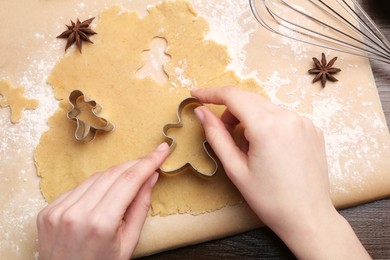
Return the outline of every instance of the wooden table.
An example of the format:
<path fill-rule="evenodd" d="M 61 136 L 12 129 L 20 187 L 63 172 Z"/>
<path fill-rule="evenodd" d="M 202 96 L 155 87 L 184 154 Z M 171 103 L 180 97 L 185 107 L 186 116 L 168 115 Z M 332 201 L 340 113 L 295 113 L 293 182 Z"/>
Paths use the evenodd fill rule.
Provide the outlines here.
<path fill-rule="evenodd" d="M 144 259 L 293 259 L 294 257 L 287 247 L 283 244 L 273 232 L 267 228 L 261 228 L 246 233 L 218 240 L 161 253 Z M 374 259 L 390 259 L 390 199 L 385 199 L 378 201 L 369 203 L 351 208 L 340 210 L 340 212 L 350 223 L 365 247 Z M 372 62 L 372 67 L 388 126 L 390 126 L 390 66 L 376 62 Z M 358 0 L 373 20 L 377 22 L 383 33 L 388 36 L 390 35 L 390 17 L 386 5 L 386 1 L 376 0 Z"/>

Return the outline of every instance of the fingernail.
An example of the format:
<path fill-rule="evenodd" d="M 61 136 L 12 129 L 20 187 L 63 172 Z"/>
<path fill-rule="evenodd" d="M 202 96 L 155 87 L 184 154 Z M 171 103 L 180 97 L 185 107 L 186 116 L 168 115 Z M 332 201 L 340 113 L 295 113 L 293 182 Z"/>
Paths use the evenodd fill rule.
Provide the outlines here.
<path fill-rule="evenodd" d="M 168 144 L 165 142 L 161 143 L 156 149 L 156 151 L 161 152 L 167 149 L 168 148 Z"/>
<path fill-rule="evenodd" d="M 204 112 L 199 108 L 201 107 L 198 107 L 194 109 L 194 112 L 196 116 L 202 125 L 204 122 Z"/>
<path fill-rule="evenodd" d="M 154 187 L 159 177 L 159 175 L 156 171 L 156 173 L 154 173 L 154 176 L 153 174 L 150 180 L 150 184 L 152 188 Z"/>
<path fill-rule="evenodd" d="M 200 89 L 196 87 L 191 87 L 190 91 L 191 93 L 192 94 L 198 91 Z"/>

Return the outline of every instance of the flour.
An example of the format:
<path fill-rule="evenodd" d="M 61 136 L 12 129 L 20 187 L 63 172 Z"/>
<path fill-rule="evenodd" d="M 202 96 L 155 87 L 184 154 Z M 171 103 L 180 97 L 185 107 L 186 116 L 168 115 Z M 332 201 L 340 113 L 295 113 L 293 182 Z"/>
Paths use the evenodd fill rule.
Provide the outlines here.
<path fill-rule="evenodd" d="M 232 61 L 227 68 L 234 70 L 239 76 L 244 76 L 243 72 L 246 68 L 245 62 L 247 54 L 245 47 L 249 42 L 250 36 L 256 29 L 257 25 L 250 11 L 248 1 L 244 0 L 228 1 L 223 1 L 219 2 L 215 1 L 211 1 L 193 0 L 193 4 L 199 15 L 206 17 L 210 27 L 210 31 L 206 38 L 207 39 L 211 39 L 222 44 L 227 46 L 229 54 L 232 58 Z"/>
<path fill-rule="evenodd" d="M 267 93 L 269 96 L 272 102 L 285 105 L 285 103 L 280 100 L 277 96 L 277 94 L 281 89 L 281 88 L 290 84 L 291 80 L 288 78 L 282 78 L 279 73 L 279 72 L 275 71 L 267 80 L 268 81 L 262 81 L 261 84 L 267 89 Z"/>
<path fill-rule="evenodd" d="M 180 85 L 180 87 L 188 88 L 189 89 L 197 86 L 196 81 L 194 81 L 185 76 L 185 72 L 188 65 L 186 60 L 180 60 L 179 62 L 179 66 L 175 68 L 173 77 L 174 76 L 176 80 L 177 81 L 178 81 Z M 171 82 L 174 87 L 177 87 L 177 84 L 175 82 Z"/>
<path fill-rule="evenodd" d="M 51 58 L 47 59 L 32 59 L 30 64 L 20 79 L 16 84 L 25 87 L 25 96 L 28 98 L 33 98 L 39 100 L 39 107 L 34 110 L 27 110 L 23 111 L 23 116 L 20 122 L 16 124 L 11 124 L 8 117 L 0 117 L 1 126 L 7 126 L 7 131 L 2 133 L 4 139 L 12 141 L 16 143 L 22 143 L 27 145 L 30 149 L 36 146 L 42 133 L 48 129 L 47 120 L 56 109 L 58 105 L 54 97 L 51 87 L 46 84 L 46 78 L 55 64 L 56 60 Z M 6 153 L 6 144 L 3 144 L 0 154 Z M 47 50 L 46 56 L 48 57 L 52 57 L 51 53 Z M 39 55 L 45 55 L 45 53 L 41 53 Z"/>
<path fill-rule="evenodd" d="M 332 181 L 339 184 L 334 186 L 339 192 L 347 192 L 340 183 L 348 182 L 348 178 L 353 178 L 354 182 L 362 184 L 367 175 L 374 171 L 372 163 L 380 157 L 381 151 L 388 148 L 383 145 L 378 143 L 376 139 L 371 136 L 366 134 L 367 130 L 362 128 L 361 125 L 369 124 L 376 131 L 383 131 L 386 127 L 378 114 L 374 113 L 370 115 L 360 114 L 356 114 L 352 111 L 352 107 L 347 101 L 337 97 L 337 86 L 334 91 L 326 94 L 320 93 L 310 93 L 304 89 L 308 87 L 304 85 L 299 85 L 290 92 L 285 92 L 283 88 L 287 87 L 291 83 L 290 79 L 282 77 L 278 72 L 274 72 L 268 80 L 260 83 L 267 89 L 267 93 L 270 97 L 271 101 L 287 109 L 298 111 L 308 94 L 312 100 L 310 107 L 312 109 L 305 112 L 299 112 L 304 116 L 310 118 L 316 126 L 324 132 L 329 172 Z M 366 161 L 363 166 L 364 172 L 357 172 L 357 162 L 355 158 Z M 294 101 L 287 103 L 281 100 L 287 96 L 292 97 Z M 372 102 L 364 102 L 363 106 L 371 106 Z"/>
<path fill-rule="evenodd" d="M 355 185 L 364 185 L 364 181 L 368 175 L 372 174 L 376 171 L 372 163 L 378 160 L 383 152 L 388 151 L 389 147 L 386 144 L 378 143 L 377 139 L 367 133 L 367 129 L 362 128 L 367 124 L 372 131 L 385 133 L 386 126 L 375 111 L 370 114 L 365 114 L 355 113 L 345 100 L 333 96 L 331 97 L 321 97 L 321 99 L 314 100 L 312 104 L 313 110 L 312 115 L 306 115 L 312 119 L 315 125 L 323 130 L 326 145 L 329 173 L 332 181 L 336 183 L 348 182 L 348 179 L 352 179 Z M 335 185 L 332 187 L 340 191 L 344 191 L 343 185 Z"/>
<path fill-rule="evenodd" d="M 289 48 L 293 52 L 296 62 L 299 62 L 306 58 L 307 58 L 307 53 L 309 48 L 308 44 L 295 40 L 295 38 L 299 37 L 296 33 L 289 29 L 280 25 L 280 27 L 279 31 L 283 34 L 287 35 L 289 37 L 283 37 L 282 40 L 282 45 L 283 45 Z"/>
<path fill-rule="evenodd" d="M 77 4 L 78 8 L 82 9 L 85 8 L 86 4 L 83 2 L 81 2 Z"/>
<path fill-rule="evenodd" d="M 36 40 L 41 41 L 45 43 L 45 48 L 37 51 L 27 58 L 27 65 L 26 69 L 20 78 L 15 82 L 11 83 L 16 86 L 23 86 L 25 89 L 25 97 L 39 100 L 39 105 L 37 109 L 23 111 L 23 115 L 19 123 L 13 124 L 10 122 L 9 109 L 1 109 L 0 124 L 4 129 L 0 134 L 0 139 L 5 141 L 0 142 L 0 165 L 6 165 L 7 161 L 16 161 L 15 170 L 6 173 L 0 166 L 0 181 L 3 183 L 10 183 L 9 190 L 3 192 L 8 195 L 8 200 L 3 201 L 0 217 L 0 251 L 6 248 L 13 251 L 16 256 L 21 255 L 21 250 L 20 245 L 27 244 L 33 236 L 36 240 L 36 236 L 28 233 L 35 224 L 36 215 L 45 204 L 38 187 L 38 183 L 39 179 L 36 175 L 35 167 L 32 159 L 34 150 L 38 143 L 42 133 L 48 129 L 47 120 L 57 108 L 58 106 L 53 94 L 52 88 L 46 84 L 47 77 L 60 56 L 54 54 L 62 52 L 63 48 L 62 42 L 55 41 L 52 36 L 48 36 L 38 32 L 34 34 Z M 14 240 L 15 234 L 17 234 L 19 240 Z M 37 253 L 34 253 L 33 258 L 37 259 Z M 9 153 L 10 149 L 13 149 L 14 153 Z M 12 226 L 12 230 L 8 229 Z"/>

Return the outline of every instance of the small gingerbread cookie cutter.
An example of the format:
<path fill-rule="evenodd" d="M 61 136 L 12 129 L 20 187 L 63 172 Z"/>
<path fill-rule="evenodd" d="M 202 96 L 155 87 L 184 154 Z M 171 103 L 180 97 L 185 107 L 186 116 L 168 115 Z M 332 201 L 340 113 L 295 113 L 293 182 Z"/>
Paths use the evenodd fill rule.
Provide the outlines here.
<path fill-rule="evenodd" d="M 102 131 L 109 132 L 114 129 L 114 125 L 107 120 L 97 115 L 101 112 L 102 108 L 96 101 L 90 99 L 84 95 L 82 91 L 78 90 L 73 90 L 69 96 L 69 101 L 72 107 L 70 111 L 68 112 L 67 117 L 70 119 L 75 121 L 77 125 L 76 127 L 75 136 L 76 140 L 81 141 L 88 142 L 94 139 L 96 135 L 97 131 Z M 97 120 L 101 122 L 101 125 L 97 126 L 98 125 L 89 124 L 78 118 L 81 111 L 77 103 L 80 98 L 82 98 L 84 102 L 88 104 L 92 107 L 91 110 Z"/>
<path fill-rule="evenodd" d="M 211 148 L 206 139 L 203 143 L 203 147 L 206 154 L 211 160 L 214 164 L 213 171 L 209 173 L 201 171 L 192 164 L 193 163 L 187 162 L 182 166 L 178 168 L 171 170 L 164 170 L 160 167 L 159 171 L 164 174 L 170 176 L 176 175 L 185 170 L 189 169 L 203 177 L 210 177 L 214 176 L 218 169 L 218 164 L 216 159 L 213 154 L 208 151 L 212 149 Z M 183 124 L 181 115 L 184 108 L 190 105 L 195 105 L 196 107 L 203 106 L 202 102 L 196 98 L 191 97 L 183 100 L 179 105 L 177 112 L 177 117 L 178 121 L 174 123 L 170 123 L 165 125 L 162 132 L 165 137 L 167 143 L 169 144 L 171 153 L 175 147 L 176 143 L 173 137 L 169 136 L 168 133 L 169 129 L 174 128 L 179 128 L 183 127 Z"/>

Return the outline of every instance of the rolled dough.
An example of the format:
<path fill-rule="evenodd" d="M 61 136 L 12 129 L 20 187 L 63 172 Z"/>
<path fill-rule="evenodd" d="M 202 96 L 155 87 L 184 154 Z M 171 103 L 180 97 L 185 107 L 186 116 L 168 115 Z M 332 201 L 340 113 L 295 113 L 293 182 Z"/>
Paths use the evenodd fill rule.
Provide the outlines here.
<path fill-rule="evenodd" d="M 141 18 L 134 12 L 125 12 L 119 7 L 113 7 L 101 13 L 95 30 L 98 34 L 91 37 L 94 45 L 84 45 L 82 54 L 74 50 L 60 60 L 49 77 L 49 83 L 53 86 L 56 97 L 61 101 L 60 107 L 49 120 L 50 130 L 43 134 L 35 153 L 35 160 L 41 181 L 40 186 L 43 194 L 47 201 L 51 201 L 67 190 L 72 188 L 87 178 L 92 173 L 103 170 L 113 165 L 143 156 L 163 141 L 162 128 L 165 124 L 176 121 L 176 113 L 179 102 L 189 96 L 190 87 L 206 88 L 233 85 L 265 95 L 263 88 L 252 79 L 242 80 L 226 68 L 230 61 L 227 48 L 213 41 L 204 39 L 209 27 L 206 20 L 198 16 L 187 1 L 166 1 L 148 9 L 148 14 Z M 217 210 L 227 205 L 235 205 L 242 202 L 242 198 L 220 167 L 215 177 L 204 179 L 190 172 L 185 172 L 173 177 L 161 176 L 153 192 L 151 211 L 152 215 L 166 215 L 178 213 L 198 214 Z M 70 92 L 76 88 L 104 107 L 100 115 L 115 124 L 115 130 L 107 134 L 98 134 L 95 140 L 88 143 L 77 142 L 74 138 L 75 124 L 65 116 L 69 107 L 67 100 Z M 156 37 L 165 39 L 167 46 L 165 52 L 171 58 L 164 65 L 164 70 L 169 80 L 163 84 L 150 77 L 140 78 L 135 75 L 146 63 L 144 52 L 149 49 L 150 44 Z M 192 151 L 181 151 L 182 144 L 188 143 L 187 147 L 195 147 L 204 137 L 198 126 L 195 135 L 178 144 L 180 149 L 172 151 L 185 156 Z M 207 167 L 208 159 L 203 156 L 199 161 L 199 167 Z M 218 107 L 211 107 L 217 113 L 221 113 L 224 108 Z"/>
<path fill-rule="evenodd" d="M 10 107 L 11 113 L 11 123 L 17 123 L 21 120 L 23 111 L 26 109 L 30 109 L 31 110 L 37 108 L 39 103 L 38 100 L 33 99 L 29 99 L 24 96 L 24 87 L 21 86 L 16 88 L 12 88 L 10 82 L 1 79 L 0 84 L 0 107 Z"/>

